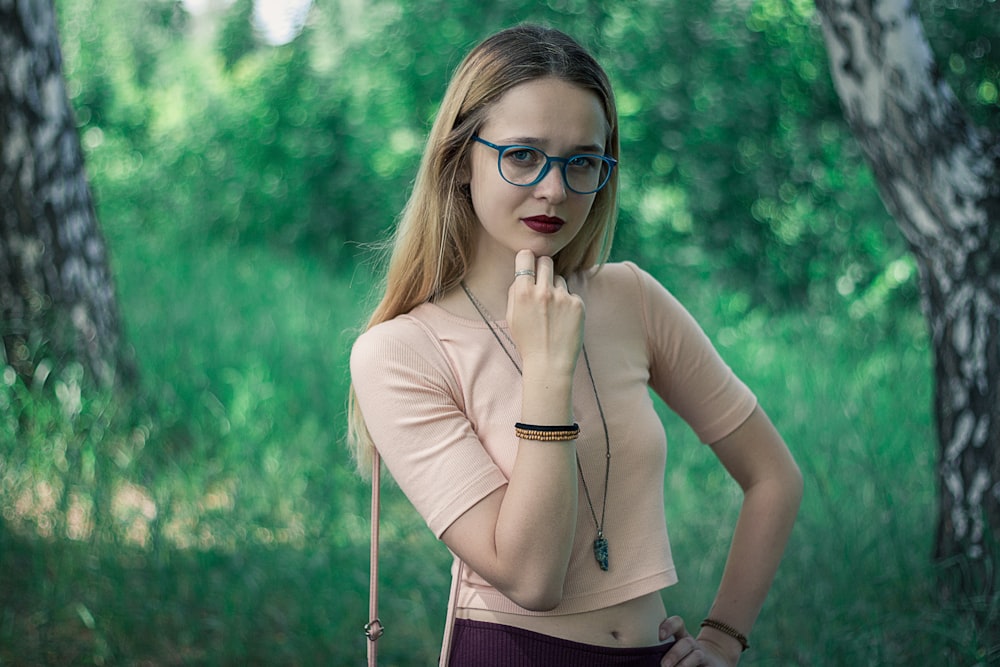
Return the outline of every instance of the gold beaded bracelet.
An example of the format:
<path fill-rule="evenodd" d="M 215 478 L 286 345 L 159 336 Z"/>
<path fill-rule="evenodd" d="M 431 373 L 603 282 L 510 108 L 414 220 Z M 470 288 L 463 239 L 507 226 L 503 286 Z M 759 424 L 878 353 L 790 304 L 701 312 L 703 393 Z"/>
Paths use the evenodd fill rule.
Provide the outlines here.
<path fill-rule="evenodd" d="M 577 439 L 580 432 L 580 428 L 578 424 L 553 426 L 549 425 L 532 425 L 519 422 L 515 424 L 515 435 L 520 439 L 545 442 L 566 441 Z"/>
<path fill-rule="evenodd" d="M 746 636 L 735 628 L 727 624 L 711 618 L 706 618 L 700 623 L 701 627 L 708 627 L 719 631 L 737 640 L 742 645 L 742 651 L 746 651 L 749 647 L 748 640 Z"/>

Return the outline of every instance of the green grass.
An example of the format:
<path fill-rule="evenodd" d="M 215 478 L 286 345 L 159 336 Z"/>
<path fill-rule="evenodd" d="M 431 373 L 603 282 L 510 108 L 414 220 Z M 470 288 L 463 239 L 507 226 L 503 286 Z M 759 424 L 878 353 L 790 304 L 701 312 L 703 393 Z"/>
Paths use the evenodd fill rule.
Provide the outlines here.
<path fill-rule="evenodd" d="M 363 266 L 338 267 L 265 249 L 196 244 L 161 231 L 110 229 L 117 270 L 122 310 L 142 371 L 143 400 L 135 406 L 81 394 L 75 369 L 58 370 L 49 381 L 56 399 L 30 393 L 7 373 L 0 380 L 0 665 L 360 664 L 365 651 L 361 627 L 367 619 L 368 486 L 355 475 L 342 443 L 349 348 L 370 282 Z M 733 366 L 751 384 L 796 455 L 807 481 L 804 505 L 782 567 L 742 665 L 976 665 L 998 660 L 964 615 L 935 601 L 930 553 L 935 521 L 930 358 L 919 314 L 905 314 L 891 325 L 836 316 L 726 314 L 722 298 L 677 288 L 685 302 L 709 305 L 694 309 Z M 682 582 L 664 593 L 668 606 L 695 626 L 711 602 L 738 507 L 738 492 L 709 453 L 674 416 L 664 414 L 671 446 L 666 483 L 671 536 Z M 386 665 L 430 665 L 436 659 L 448 588 L 446 555 L 396 489 L 388 487 L 383 510 L 383 620 L 389 629 L 379 652 Z"/>

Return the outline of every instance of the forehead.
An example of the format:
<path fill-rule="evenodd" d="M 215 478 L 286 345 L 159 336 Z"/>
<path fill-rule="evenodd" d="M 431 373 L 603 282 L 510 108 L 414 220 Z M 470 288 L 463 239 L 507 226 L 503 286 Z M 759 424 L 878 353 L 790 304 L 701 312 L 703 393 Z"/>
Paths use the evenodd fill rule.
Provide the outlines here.
<path fill-rule="evenodd" d="M 542 78 L 522 83 L 510 89 L 493 105 L 481 130 L 492 142 L 520 142 L 531 137 L 543 148 L 565 148 L 581 146 L 605 146 L 609 131 L 609 126 L 601 101 L 595 92 L 557 78 Z"/>

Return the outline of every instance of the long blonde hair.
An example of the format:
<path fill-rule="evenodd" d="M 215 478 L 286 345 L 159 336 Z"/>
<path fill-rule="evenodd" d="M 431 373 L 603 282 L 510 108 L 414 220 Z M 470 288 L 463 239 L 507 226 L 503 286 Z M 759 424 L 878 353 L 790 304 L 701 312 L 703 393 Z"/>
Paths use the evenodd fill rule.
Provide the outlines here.
<path fill-rule="evenodd" d="M 617 160 L 619 156 L 619 132 L 613 91 L 606 73 L 591 55 L 570 36 L 555 29 L 523 24 L 497 33 L 475 46 L 458 67 L 448 87 L 429 136 L 411 196 L 402 213 L 392 243 L 382 297 L 368 321 L 365 330 L 389 320 L 458 285 L 467 272 L 474 249 L 474 235 L 478 222 L 467 191 L 463 191 L 462 177 L 472 137 L 484 123 L 491 107 L 503 94 L 519 84 L 545 77 L 555 77 L 590 90 L 600 99 L 610 127 L 606 152 Z M 618 170 L 613 170 L 609 184 L 597 193 L 586 224 L 572 241 L 554 258 L 556 271 L 564 276 L 603 263 L 609 255 L 617 216 Z M 348 440 L 360 469 L 364 472 L 371 455 L 371 441 L 352 386 L 349 401 Z"/>

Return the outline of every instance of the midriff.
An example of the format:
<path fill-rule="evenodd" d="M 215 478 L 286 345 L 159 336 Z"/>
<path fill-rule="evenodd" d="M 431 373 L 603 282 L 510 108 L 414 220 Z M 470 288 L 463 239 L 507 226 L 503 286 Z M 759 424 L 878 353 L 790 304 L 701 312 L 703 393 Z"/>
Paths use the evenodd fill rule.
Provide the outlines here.
<path fill-rule="evenodd" d="M 588 612 L 555 616 L 530 616 L 470 608 L 460 608 L 455 611 L 458 618 L 489 622 L 516 627 L 576 642 L 609 647 L 630 647 L 653 646 L 661 643 L 658 635 L 660 623 L 666 618 L 665 608 L 658 592 L 652 593 L 609 607 Z"/>

